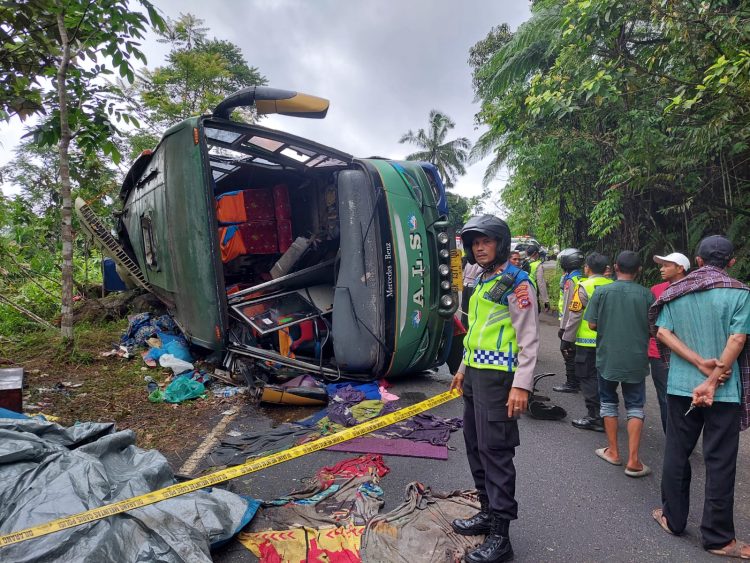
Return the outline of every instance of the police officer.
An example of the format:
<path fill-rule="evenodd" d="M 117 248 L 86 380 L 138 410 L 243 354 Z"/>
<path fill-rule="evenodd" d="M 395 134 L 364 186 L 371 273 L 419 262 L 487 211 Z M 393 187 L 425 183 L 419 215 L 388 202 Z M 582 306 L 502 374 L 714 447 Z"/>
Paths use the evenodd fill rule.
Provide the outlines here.
<path fill-rule="evenodd" d="M 604 275 L 609 264 L 607 257 L 594 251 L 585 258 L 584 273 L 587 277 L 575 286 L 573 296 L 566 312 L 567 316 L 563 328 L 561 347 L 569 352 L 574 349 L 576 374 L 584 396 L 587 416 L 572 421 L 573 426 L 582 429 L 604 432 L 603 422 L 600 413 L 600 404 L 598 382 L 598 375 L 596 367 L 596 331 L 590 328 L 588 322 L 582 322 L 585 311 L 597 287 L 612 283 L 612 279 Z"/>
<path fill-rule="evenodd" d="M 562 336 L 564 332 L 564 328 L 568 316 L 567 311 L 572 299 L 574 287 L 583 279 L 582 269 L 584 262 L 584 254 L 576 248 L 567 248 L 558 253 L 558 263 L 563 272 L 560 281 L 560 291 L 558 301 L 558 316 L 560 324 L 558 335 L 561 340 L 561 351 L 565 364 L 566 381 L 561 385 L 552 387 L 555 392 L 574 393 L 579 392 L 580 385 L 575 373 L 575 348 L 562 343 Z"/>
<path fill-rule="evenodd" d="M 534 285 L 539 302 L 543 305 L 544 312 L 550 312 L 550 307 L 547 284 L 544 275 L 544 270 L 540 253 L 540 247 L 532 243 L 526 249 L 527 258 L 529 266 L 528 272 L 530 277 L 530 281 Z"/>
<path fill-rule="evenodd" d="M 483 269 L 469 303 L 469 326 L 464 342 L 464 360 L 452 379 L 451 388 L 464 391 L 464 434 L 469 464 L 481 504 L 481 511 L 471 518 L 453 520 L 452 529 L 460 535 L 486 534 L 485 542 L 466 555 L 466 560 L 472 563 L 506 561 L 514 557 L 509 535 L 509 522 L 517 518 L 517 503 L 515 499 L 515 470 L 513 459 L 519 440 L 517 419 L 527 407 L 529 394 L 533 386 L 533 372 L 536 362 L 538 346 L 538 312 L 535 292 L 526 273 L 508 262 L 510 247 L 510 230 L 505 222 L 492 215 L 482 215 L 471 218 L 460 232 L 469 263 L 479 263 Z"/>

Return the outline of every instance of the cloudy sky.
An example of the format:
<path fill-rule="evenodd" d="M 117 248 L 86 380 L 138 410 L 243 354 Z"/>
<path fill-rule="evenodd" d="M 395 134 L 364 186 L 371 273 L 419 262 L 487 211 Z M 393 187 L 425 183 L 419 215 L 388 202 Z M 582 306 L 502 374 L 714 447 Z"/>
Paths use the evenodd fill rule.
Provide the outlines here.
<path fill-rule="evenodd" d="M 470 70 L 467 63 L 469 48 L 488 33 L 493 26 L 506 22 L 513 29 L 529 17 L 529 0 L 378 0 L 244 0 L 153 0 L 165 15 L 176 19 L 180 13 L 190 13 L 204 20 L 208 35 L 233 42 L 241 48 L 248 63 L 259 68 L 273 87 L 300 91 L 330 99 L 331 107 L 325 120 L 309 120 L 279 116 L 264 119 L 264 125 L 285 130 L 360 156 L 402 157 L 415 150 L 397 141 L 404 132 L 427 126 L 428 112 L 434 108 L 445 112 L 457 123 L 451 137 L 466 136 L 473 141 L 482 133 L 474 127 L 473 116 L 478 107 L 473 102 Z M 474 196 L 481 191 L 481 182 L 486 163 L 480 162 L 470 167 L 468 175 L 458 180 L 457 193 Z M 0 165 L 10 158 L 22 128 L 16 122 L 0 126 Z M 151 39 L 145 49 L 151 68 L 162 64 L 167 48 Z M 498 178 L 491 186 L 497 191 L 503 184 L 503 178 Z"/>

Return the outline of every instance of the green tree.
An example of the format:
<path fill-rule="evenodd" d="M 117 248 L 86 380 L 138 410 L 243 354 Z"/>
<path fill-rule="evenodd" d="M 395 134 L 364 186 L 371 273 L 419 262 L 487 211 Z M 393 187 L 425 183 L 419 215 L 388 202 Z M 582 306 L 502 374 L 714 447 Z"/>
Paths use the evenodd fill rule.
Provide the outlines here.
<path fill-rule="evenodd" d="M 145 127 L 131 137 L 132 153 L 138 154 L 142 149 L 153 147 L 164 129 L 181 120 L 212 110 L 220 101 L 233 92 L 249 86 L 266 84 L 267 80 L 256 67 L 249 66 L 239 47 L 230 42 L 217 39 L 207 39 L 207 28 L 202 27 L 203 21 L 191 14 L 182 14 L 178 20 L 168 19 L 165 29 L 160 32 L 160 41 L 172 45 L 165 65 L 152 70 L 146 69 L 141 72 L 132 88 L 123 88 L 124 96 L 129 103 L 131 110 Z M 233 117 L 240 120 L 253 121 L 254 115 L 250 110 L 238 109 Z"/>
<path fill-rule="evenodd" d="M 131 82 L 135 79 L 133 60 L 147 61 L 138 44 L 149 24 L 161 27 L 162 19 L 148 0 L 137 0 L 148 15 L 132 10 L 127 0 L 33 0 L 27 2 L 13 1 L 3 3 L 0 14 L 6 24 L 4 28 L 6 35 L 0 49 L 0 60 L 6 62 L 7 84 L 0 92 L 3 97 L 0 102 L 5 119 L 14 113 L 22 117 L 32 113 L 43 113 L 47 116 L 36 132 L 36 140 L 43 145 L 56 145 L 59 153 L 62 259 L 61 335 L 70 349 L 73 343 L 72 305 L 73 289 L 73 247 L 70 148 L 73 142 L 82 152 L 91 154 L 101 150 L 117 162 L 120 156 L 117 146 L 111 138 L 117 131 L 113 120 L 130 123 L 129 115 L 121 110 L 113 100 L 111 84 L 101 80 L 116 71 Z"/>
<path fill-rule="evenodd" d="M 613 253 L 624 247 L 639 250 L 644 258 L 674 249 L 692 254 L 700 237 L 717 232 L 727 233 L 736 243 L 739 262 L 734 274 L 746 279 L 750 274 L 750 246 L 743 235 L 750 223 L 750 167 L 750 57 L 747 48 L 750 38 L 750 8 L 746 2 L 676 0 L 667 4 L 638 0 L 628 3 L 605 0 L 538 0 L 533 6 L 531 19 L 479 70 L 487 89 L 480 92 L 482 121 L 489 129 L 476 144 L 475 155 L 492 154 L 494 169 L 487 170 L 490 179 L 500 164 L 509 167 L 512 176 L 502 197 L 512 216 L 530 225 L 556 226 L 561 245 L 572 243 Z"/>
<path fill-rule="evenodd" d="M 421 150 L 407 156 L 406 160 L 415 160 L 429 162 L 436 166 L 443 181 L 448 188 L 454 187 L 457 176 L 465 175 L 466 171 L 465 166 L 471 144 L 468 138 L 460 137 L 449 141 L 445 140 L 449 131 L 455 127 L 455 123 L 446 114 L 434 109 L 430 111 L 428 120 L 429 124 L 428 130 L 421 128 L 415 133 L 410 129 L 398 142 L 414 144 Z"/>

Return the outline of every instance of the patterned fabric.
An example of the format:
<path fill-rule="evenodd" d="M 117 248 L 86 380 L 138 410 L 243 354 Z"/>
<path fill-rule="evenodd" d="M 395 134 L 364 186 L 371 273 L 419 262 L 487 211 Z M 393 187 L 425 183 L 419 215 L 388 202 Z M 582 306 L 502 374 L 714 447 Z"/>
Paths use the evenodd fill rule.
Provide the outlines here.
<path fill-rule="evenodd" d="M 750 291 L 748 286 L 728 276 L 724 270 L 713 266 L 705 266 L 691 272 L 687 276 L 668 287 L 649 309 L 649 327 L 651 334 L 655 337 L 658 330 L 656 322 L 664 304 L 690 293 L 718 288 L 732 288 L 741 290 Z M 738 358 L 742 391 L 741 392 L 741 416 L 740 427 L 743 431 L 750 426 L 750 340 L 748 340 Z M 671 350 L 656 339 L 656 342 L 663 360 L 668 368 L 670 359 Z"/>
<path fill-rule="evenodd" d="M 507 365 L 512 357 L 512 362 L 515 367 L 518 363 L 518 358 L 512 354 L 509 355 L 499 351 L 491 350 L 482 350 L 478 349 L 474 350 L 473 359 L 475 363 L 486 365 Z"/>

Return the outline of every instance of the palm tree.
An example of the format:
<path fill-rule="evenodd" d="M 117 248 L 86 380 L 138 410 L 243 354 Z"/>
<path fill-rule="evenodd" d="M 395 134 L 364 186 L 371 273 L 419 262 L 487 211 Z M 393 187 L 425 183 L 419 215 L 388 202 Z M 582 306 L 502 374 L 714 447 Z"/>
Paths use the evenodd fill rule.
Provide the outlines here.
<path fill-rule="evenodd" d="M 468 138 L 462 137 L 446 142 L 446 137 L 449 130 L 455 128 L 455 123 L 446 114 L 434 109 L 430 111 L 428 132 L 421 128 L 415 133 L 410 129 L 398 142 L 416 144 L 421 150 L 407 156 L 406 160 L 416 160 L 429 162 L 436 166 L 441 177 L 448 188 L 454 187 L 456 177 L 466 174 L 465 164 L 471 144 Z"/>

